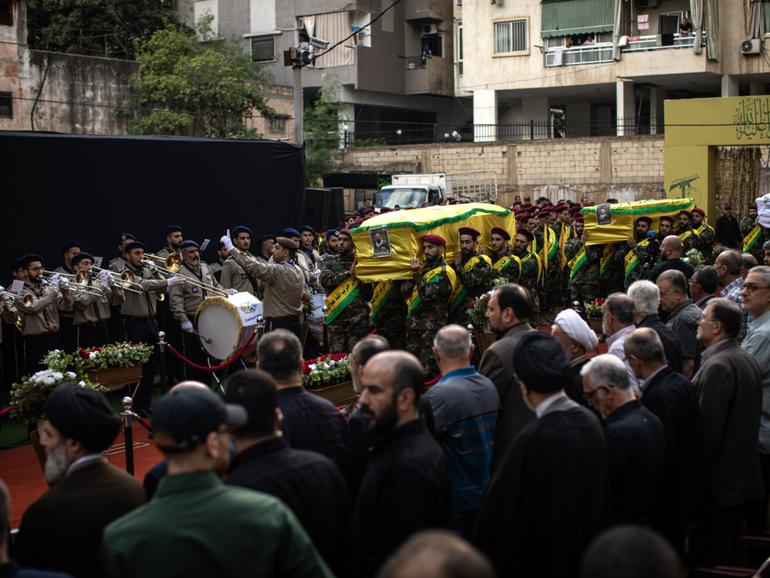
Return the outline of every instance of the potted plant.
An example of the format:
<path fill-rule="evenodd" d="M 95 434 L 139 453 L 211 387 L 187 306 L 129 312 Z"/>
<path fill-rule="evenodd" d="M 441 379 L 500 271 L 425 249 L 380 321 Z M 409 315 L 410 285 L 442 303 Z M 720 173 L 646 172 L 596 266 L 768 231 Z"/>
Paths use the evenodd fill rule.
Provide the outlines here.
<path fill-rule="evenodd" d="M 81 374 L 87 376 L 90 381 L 100 384 L 110 389 L 138 383 L 141 379 L 143 364 L 149 360 L 153 352 L 153 347 L 145 344 L 117 343 L 98 347 L 85 349 L 81 348 L 74 357 L 74 364 L 77 371 Z"/>
<path fill-rule="evenodd" d="M 603 308 L 605 301 L 604 297 L 590 301 L 585 302 L 583 307 L 588 324 L 598 335 L 602 335 L 602 320 Z"/>
<path fill-rule="evenodd" d="M 358 397 L 353 388 L 350 376 L 350 360 L 348 354 L 327 354 L 314 359 L 305 361 L 303 368 L 303 384 L 309 391 L 326 399 L 338 406 L 345 405 Z"/>

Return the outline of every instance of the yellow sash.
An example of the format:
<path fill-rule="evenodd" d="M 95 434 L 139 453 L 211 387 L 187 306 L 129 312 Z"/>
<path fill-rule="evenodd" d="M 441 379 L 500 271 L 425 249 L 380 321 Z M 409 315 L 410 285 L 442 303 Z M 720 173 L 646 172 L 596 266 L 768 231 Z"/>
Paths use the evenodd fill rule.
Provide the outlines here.
<path fill-rule="evenodd" d="M 373 323 L 377 318 L 385 304 L 393 297 L 394 282 L 389 280 L 390 281 L 385 281 L 379 282 L 374 286 L 371 304 L 372 308 L 371 318 Z"/>
<path fill-rule="evenodd" d="M 587 256 L 585 246 L 583 246 L 577 254 L 570 260 L 568 265 L 570 269 L 569 276 L 569 284 L 571 285 L 574 277 L 580 268 L 585 264 L 587 260 Z"/>
<path fill-rule="evenodd" d="M 604 277 L 610 264 L 615 252 L 612 244 L 607 244 L 604 248 L 602 256 L 600 260 L 600 277 Z"/>
<path fill-rule="evenodd" d="M 625 255 L 624 262 L 624 282 L 628 285 L 632 273 L 640 263 L 636 251 L 632 249 Z M 637 247 L 645 247 L 649 246 L 649 239 L 644 239 L 637 243 Z"/>
<path fill-rule="evenodd" d="M 454 310 L 460 305 L 467 294 L 467 289 L 462 282 L 458 281 L 454 291 L 450 300 L 450 311 Z M 492 266 L 491 259 L 485 255 L 478 255 L 473 257 L 472 257 L 467 261 L 463 267 L 464 271 L 468 272 L 472 270 L 474 266 L 483 260 L 491 267 Z"/>
<path fill-rule="evenodd" d="M 509 266 L 514 261 L 518 266 L 518 270 L 517 281 L 519 280 L 521 275 L 522 263 L 520 258 L 515 255 L 511 254 L 510 255 L 506 255 L 497 260 L 493 265 L 493 267 L 496 271 L 501 272 Z"/>
<path fill-rule="evenodd" d="M 342 312 L 360 293 L 360 283 L 356 277 L 351 276 L 338 285 L 326 298 L 325 303 L 327 312 L 326 314 L 325 325 L 331 324 Z"/>
<path fill-rule="evenodd" d="M 424 283 L 438 282 L 442 273 L 445 272 L 454 291 L 457 281 L 456 274 L 452 268 L 445 263 L 442 263 L 441 265 L 424 273 L 422 279 Z M 419 286 L 415 285 L 411 295 L 407 300 L 407 315 L 412 314 L 414 310 L 418 307 L 422 300 L 422 298 L 419 294 Z"/>
<path fill-rule="evenodd" d="M 742 248 L 742 252 L 748 252 L 753 249 L 757 242 L 760 238 L 762 234 L 762 228 L 760 224 L 756 224 L 749 232 L 744 238 Z"/>
<path fill-rule="evenodd" d="M 562 271 L 567 265 L 567 258 L 565 250 L 566 243 L 570 236 L 569 228 L 566 223 L 562 223 L 560 230 L 559 241 L 559 249 L 561 257 L 561 265 Z"/>

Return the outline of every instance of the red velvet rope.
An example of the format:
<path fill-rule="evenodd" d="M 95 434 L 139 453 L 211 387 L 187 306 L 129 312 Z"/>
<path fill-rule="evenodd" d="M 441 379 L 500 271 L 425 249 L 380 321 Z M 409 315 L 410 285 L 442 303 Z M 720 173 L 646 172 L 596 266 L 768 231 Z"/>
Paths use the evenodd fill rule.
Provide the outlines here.
<path fill-rule="evenodd" d="M 151 426 L 145 419 L 140 416 L 134 414 L 133 419 L 134 419 L 143 427 L 150 433 L 154 432 L 153 431 Z"/>
<path fill-rule="evenodd" d="M 226 368 L 238 359 L 249 348 L 258 333 L 255 330 L 243 346 L 227 359 L 218 365 L 212 367 L 199 365 L 186 358 L 183 354 L 179 352 L 170 344 L 166 344 L 172 353 L 179 359 L 188 365 L 200 371 L 213 372 L 221 370 Z"/>
<path fill-rule="evenodd" d="M 10 406 L 1 410 L 0 411 L 0 416 L 6 415 L 7 414 L 13 411 L 16 407 L 17 406 L 14 405 Z"/>

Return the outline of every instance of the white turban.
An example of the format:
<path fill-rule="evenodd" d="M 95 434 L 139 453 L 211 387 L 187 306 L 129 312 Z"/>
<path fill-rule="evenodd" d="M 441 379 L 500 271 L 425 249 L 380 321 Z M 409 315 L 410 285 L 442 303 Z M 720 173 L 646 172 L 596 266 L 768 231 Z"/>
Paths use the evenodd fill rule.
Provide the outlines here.
<path fill-rule="evenodd" d="M 581 345 L 587 351 L 591 351 L 597 348 L 598 344 L 598 338 L 594 332 L 575 310 L 571 309 L 567 309 L 560 312 L 555 319 L 555 324 L 569 337 Z"/>
<path fill-rule="evenodd" d="M 756 199 L 756 203 L 758 212 L 758 217 L 757 221 L 762 227 L 766 228 L 770 228 L 770 193 Z"/>

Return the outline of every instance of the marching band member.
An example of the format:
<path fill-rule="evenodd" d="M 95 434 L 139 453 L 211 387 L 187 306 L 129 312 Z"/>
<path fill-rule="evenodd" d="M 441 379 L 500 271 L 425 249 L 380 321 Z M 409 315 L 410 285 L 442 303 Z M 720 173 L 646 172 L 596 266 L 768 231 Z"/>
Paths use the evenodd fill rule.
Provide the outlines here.
<path fill-rule="evenodd" d="M 91 269 L 93 265 L 94 257 L 88 253 L 82 252 L 73 257 L 72 262 L 74 272 L 86 275 L 87 282 L 83 285 L 94 291 L 77 291 L 73 292 L 74 308 L 74 323 L 76 342 L 78 348 L 99 347 L 109 342 L 109 322 L 111 318 L 111 305 L 118 306 L 124 301 L 125 297 L 123 289 L 112 284 L 108 271 L 102 270 L 98 277 L 98 281 L 94 282 Z"/>
<path fill-rule="evenodd" d="M 62 301 L 59 305 L 60 329 L 59 331 L 60 347 L 66 351 L 72 351 L 75 347 L 74 313 L 72 307 L 72 302 Z M 72 258 L 76 255 L 81 252 L 81 244 L 77 241 L 71 240 L 62 245 L 63 263 L 54 272 L 66 275 L 74 275 L 74 270 L 72 264 Z"/>
<path fill-rule="evenodd" d="M 169 289 L 169 302 L 170 310 L 176 321 L 180 324 L 183 334 L 183 350 L 186 357 L 200 365 L 206 365 L 206 355 L 197 339 L 192 321 L 198 308 L 211 293 L 204 288 L 186 283 Z M 185 240 L 180 245 L 182 263 L 178 274 L 216 289 L 221 289 L 220 285 L 216 280 L 210 266 L 200 260 L 199 246 L 194 240 Z M 185 363 L 185 379 L 209 383 L 211 378 L 209 373 L 190 367 Z M 230 289 L 233 293 L 237 291 Z"/>
<path fill-rule="evenodd" d="M 48 282 L 43 279 L 43 258 L 36 254 L 29 254 L 22 258 L 22 264 L 26 271 L 27 278 L 19 297 L 14 304 L 21 318 L 21 328 L 24 339 L 24 365 L 26 375 L 30 375 L 43 368 L 42 359 L 51 350 L 58 348 L 60 344 L 60 323 L 59 308 L 61 304 L 72 306 L 72 296 L 58 274 L 53 275 Z"/>
<path fill-rule="evenodd" d="M 298 243 L 286 237 L 277 237 L 273 250 L 271 263 L 265 263 L 235 247 L 228 231 L 221 239 L 232 259 L 247 272 L 264 283 L 265 289 L 263 304 L 263 311 L 267 331 L 279 328 L 287 329 L 300 337 L 300 324 L 301 302 L 304 286 L 304 277 L 302 271 L 294 260 L 298 250 Z"/>
<path fill-rule="evenodd" d="M 169 225 L 164 232 L 165 238 L 165 246 L 157 252 L 157 256 L 165 258 L 174 253 L 178 253 L 181 244 L 183 240 L 183 229 L 178 225 Z"/>
<path fill-rule="evenodd" d="M 262 293 L 262 288 L 260 282 L 252 276 L 232 257 L 228 257 L 224 262 L 220 281 L 222 287 L 226 289 L 232 288 L 239 292 L 247 292 L 260 298 L 260 293 Z M 252 231 L 247 227 L 240 225 L 232 229 L 232 237 L 230 240 L 230 246 L 235 246 L 241 254 L 249 257 L 253 257 L 250 251 L 251 243 Z M 228 245 L 223 242 L 225 254 L 229 255 Z M 260 245 L 256 248 L 260 249 Z"/>
<path fill-rule="evenodd" d="M 183 277 L 179 276 L 164 279 L 144 261 L 145 244 L 138 241 L 131 241 L 125 246 L 127 263 L 126 268 L 132 275 L 131 281 L 140 285 L 144 292 L 140 293 L 127 292 L 121 308 L 127 340 L 133 343 L 143 343 L 153 346 L 157 343 L 159 327 L 156 319 L 157 305 L 157 292 L 163 291 L 185 282 Z M 143 367 L 142 378 L 134 397 L 134 411 L 142 417 L 149 417 L 153 383 L 158 363 L 157 350 Z"/>

